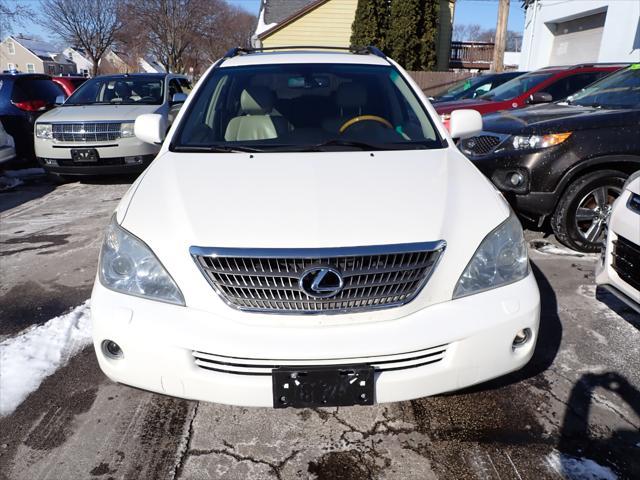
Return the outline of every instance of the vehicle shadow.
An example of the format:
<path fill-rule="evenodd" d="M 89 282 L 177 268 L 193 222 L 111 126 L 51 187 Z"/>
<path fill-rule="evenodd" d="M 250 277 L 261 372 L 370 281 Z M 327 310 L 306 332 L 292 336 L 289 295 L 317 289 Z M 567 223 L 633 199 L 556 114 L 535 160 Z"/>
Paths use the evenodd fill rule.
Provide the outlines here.
<path fill-rule="evenodd" d="M 76 180 L 72 180 L 67 183 L 78 182 L 85 184 L 94 185 L 121 185 L 132 184 L 137 178 L 141 174 L 136 174 L 111 175 L 91 176 L 84 176 L 80 177 Z"/>
<path fill-rule="evenodd" d="M 563 330 L 558 311 L 557 297 L 551 285 L 541 270 L 532 262 L 531 267 L 539 288 L 541 300 L 540 326 L 536 346 L 532 358 L 526 366 L 519 370 L 493 380 L 473 386 L 455 393 L 457 394 L 478 392 L 497 389 L 535 377 L 541 374 L 551 367 L 561 345 Z"/>
<path fill-rule="evenodd" d="M 602 302 L 619 316 L 636 328 L 640 330 L 640 315 L 630 307 L 611 293 L 603 289 L 599 288 L 596 291 L 596 299 Z"/>
<path fill-rule="evenodd" d="M 596 389 L 603 389 L 616 394 L 621 402 L 625 402 L 640 418 L 640 392 L 623 376 L 615 372 L 607 372 L 599 374 L 591 373 L 582 375 L 571 390 L 564 416 L 557 448 L 560 455 L 559 461 L 560 473 L 566 478 L 574 478 L 578 469 L 588 467 L 586 459 L 592 460 L 601 465 L 609 467 L 623 478 L 640 478 L 640 460 L 638 460 L 638 445 L 640 445 L 640 430 L 632 427 L 614 430 L 609 438 L 594 438 L 597 433 L 590 429 L 589 420 Z M 617 412 L 611 414 L 622 415 Z"/>
<path fill-rule="evenodd" d="M 0 190 L 0 214 L 30 201 L 37 199 L 46 195 L 55 189 L 55 185 L 48 180 L 44 175 L 25 179 L 19 178 L 21 183 L 17 186 L 13 188 L 5 190 Z M 0 169 L 0 177 L 3 173 Z"/>

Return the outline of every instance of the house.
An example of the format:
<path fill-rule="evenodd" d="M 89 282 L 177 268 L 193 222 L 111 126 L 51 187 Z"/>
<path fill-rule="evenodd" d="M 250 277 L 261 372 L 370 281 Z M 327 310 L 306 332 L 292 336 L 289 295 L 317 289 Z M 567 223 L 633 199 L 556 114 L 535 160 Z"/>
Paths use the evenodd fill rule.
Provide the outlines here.
<path fill-rule="evenodd" d="M 598 0 L 576 0 L 560 2 L 556 0 L 526 0 L 525 28 L 520 63 L 520 70 L 532 70 L 547 66 L 595 62 L 640 62 L 640 1 Z"/>
<path fill-rule="evenodd" d="M 139 57 L 139 62 L 140 72 L 149 73 L 164 73 L 165 71 L 164 67 L 152 56 Z"/>
<path fill-rule="evenodd" d="M 99 73 L 105 74 L 131 73 L 137 71 L 137 66 L 130 64 L 136 62 L 130 62 L 126 54 L 112 50 L 110 47 L 101 58 L 99 64 Z"/>
<path fill-rule="evenodd" d="M 93 64 L 86 55 L 86 54 L 82 49 L 75 47 L 68 47 L 62 52 L 66 57 L 75 63 L 76 67 L 76 73 L 83 76 L 91 76 L 93 69 Z"/>
<path fill-rule="evenodd" d="M 303 45 L 339 47 L 350 47 L 350 41 L 358 0 L 262 0 L 258 23 L 252 42 L 257 47 L 269 47 Z M 440 4 L 440 27 L 438 43 L 438 70 L 447 70 L 448 64 L 455 0 L 438 0 Z"/>
<path fill-rule="evenodd" d="M 9 36 L 0 43 L 0 71 L 9 71 L 14 70 L 29 73 L 43 73 L 51 75 L 71 74 L 76 72 L 76 65 L 54 46 L 46 42 L 18 35 L 16 36 Z"/>

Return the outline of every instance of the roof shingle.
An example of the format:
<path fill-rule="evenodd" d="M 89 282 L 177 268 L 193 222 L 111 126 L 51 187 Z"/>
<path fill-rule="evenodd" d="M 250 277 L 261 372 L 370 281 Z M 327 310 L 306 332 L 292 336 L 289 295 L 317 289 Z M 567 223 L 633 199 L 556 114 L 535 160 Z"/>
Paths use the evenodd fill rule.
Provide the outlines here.
<path fill-rule="evenodd" d="M 317 2 L 317 0 L 264 0 L 265 5 L 264 8 L 264 20 L 266 24 L 279 23 L 296 13 L 310 5 Z"/>

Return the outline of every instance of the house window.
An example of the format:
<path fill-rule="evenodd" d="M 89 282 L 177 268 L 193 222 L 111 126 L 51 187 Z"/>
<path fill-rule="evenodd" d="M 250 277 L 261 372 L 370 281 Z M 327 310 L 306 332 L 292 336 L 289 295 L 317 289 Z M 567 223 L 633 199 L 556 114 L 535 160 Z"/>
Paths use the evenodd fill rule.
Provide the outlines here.
<path fill-rule="evenodd" d="M 55 65 L 49 65 L 47 66 L 48 72 L 48 74 L 53 75 L 55 75 Z"/>
<path fill-rule="evenodd" d="M 15 46 L 13 42 L 12 41 L 8 41 L 7 44 L 8 52 L 10 55 L 14 55 L 15 53 Z"/>
<path fill-rule="evenodd" d="M 35 65 L 31 63 L 27 63 L 26 66 L 28 74 L 29 73 L 35 73 Z"/>
<path fill-rule="evenodd" d="M 11 63 L 7 63 L 7 68 L 10 72 L 11 71 L 15 69 L 15 64 Z"/>

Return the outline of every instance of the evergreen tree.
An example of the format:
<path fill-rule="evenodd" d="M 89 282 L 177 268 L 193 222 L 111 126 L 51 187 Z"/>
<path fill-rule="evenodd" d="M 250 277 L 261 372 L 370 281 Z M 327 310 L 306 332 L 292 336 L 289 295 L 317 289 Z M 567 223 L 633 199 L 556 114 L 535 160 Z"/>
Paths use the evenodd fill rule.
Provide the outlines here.
<path fill-rule="evenodd" d="M 388 54 L 404 67 L 409 70 L 417 70 L 421 69 L 422 41 L 420 37 L 423 21 L 423 4 L 425 0 L 392 0 L 390 13 L 389 24 L 386 37 Z"/>
<path fill-rule="evenodd" d="M 386 35 L 389 19 L 390 0 L 358 0 L 355 18 L 352 28 L 351 45 L 356 46 L 367 46 L 372 45 L 377 47 L 384 51 L 386 48 Z"/>
<path fill-rule="evenodd" d="M 419 33 L 420 37 L 421 66 L 420 70 L 435 70 L 437 63 L 438 44 L 439 34 L 440 4 L 439 0 L 425 0 L 423 4 L 422 23 Z"/>

